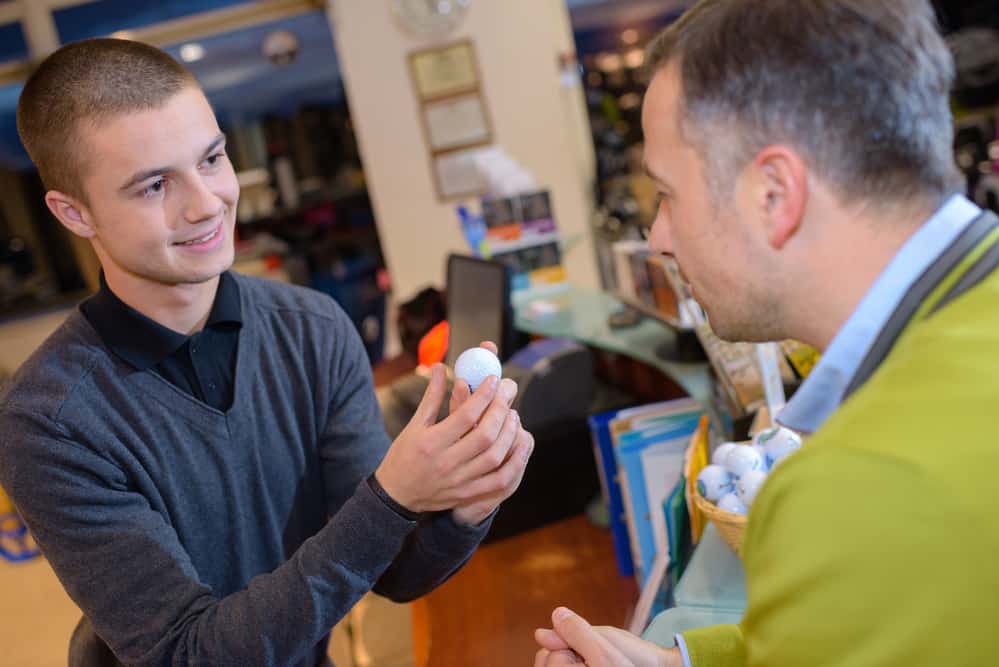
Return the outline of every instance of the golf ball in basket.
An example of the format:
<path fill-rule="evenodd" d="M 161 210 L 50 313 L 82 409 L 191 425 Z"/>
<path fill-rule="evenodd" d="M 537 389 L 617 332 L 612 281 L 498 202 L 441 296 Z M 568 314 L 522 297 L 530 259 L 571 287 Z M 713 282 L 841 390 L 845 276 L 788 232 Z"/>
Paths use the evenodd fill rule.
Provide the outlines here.
<path fill-rule="evenodd" d="M 502 377 L 502 368 L 498 357 L 488 350 L 481 347 L 476 347 L 464 351 L 456 360 L 454 368 L 455 376 L 467 382 L 473 393 L 487 377 L 491 375 Z"/>
<path fill-rule="evenodd" d="M 718 446 L 715 450 L 712 456 L 711 462 L 716 465 L 723 466 L 728 453 L 734 448 L 738 446 L 737 443 L 731 442 L 725 442 Z"/>
<path fill-rule="evenodd" d="M 778 462 L 801 447 L 802 442 L 800 437 L 795 432 L 785 428 L 778 427 L 761 432 L 757 437 L 758 444 L 763 446 L 766 456 L 768 467 L 772 468 Z"/>
<path fill-rule="evenodd" d="M 751 507 L 760 489 L 767 478 L 767 473 L 760 471 L 751 471 L 740 477 L 736 484 L 736 493 L 738 498 L 747 508 Z"/>
<path fill-rule="evenodd" d="M 755 448 L 751 446 L 737 446 L 729 452 L 725 460 L 725 466 L 728 471 L 737 477 L 741 477 L 748 472 L 756 470 L 763 470 L 765 466 L 763 455 Z"/>
<path fill-rule="evenodd" d="M 762 458 L 763 462 L 763 466 L 762 471 L 769 472 L 770 467 L 769 462 L 765 448 L 763 446 L 755 444 L 749 445 L 758 452 Z"/>
<path fill-rule="evenodd" d="M 724 467 L 717 465 L 707 465 L 699 474 L 697 478 L 697 488 L 700 495 L 711 502 L 717 502 L 719 498 L 735 490 L 733 477 Z"/>
<path fill-rule="evenodd" d="M 745 506 L 734 493 L 728 493 L 717 501 L 717 507 L 722 510 L 736 514 L 744 515 L 748 513 L 748 509 Z"/>

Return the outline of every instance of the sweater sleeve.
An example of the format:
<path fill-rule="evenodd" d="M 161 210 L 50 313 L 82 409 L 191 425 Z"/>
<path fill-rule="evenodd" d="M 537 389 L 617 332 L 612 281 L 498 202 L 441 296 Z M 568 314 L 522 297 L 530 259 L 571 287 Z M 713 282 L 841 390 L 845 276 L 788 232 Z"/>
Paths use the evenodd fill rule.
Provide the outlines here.
<path fill-rule="evenodd" d="M 338 338 L 341 343 L 334 366 L 338 372 L 332 380 L 335 390 L 320 448 L 324 471 L 323 476 L 329 513 L 335 513 L 344 491 L 353 488 L 375 470 L 390 446 L 374 387 L 370 365 L 356 330 L 349 326 L 341 329 Z M 393 562 L 374 588 L 375 592 L 398 602 L 411 601 L 431 591 L 449 578 L 469 559 L 488 532 L 493 517 L 474 527 L 460 525 L 454 520 L 451 511 L 428 514 L 420 519 L 416 528 L 404 541 L 397 553 L 391 554 Z M 398 515 L 382 502 L 382 508 Z"/>
<path fill-rule="evenodd" d="M 737 625 L 718 625 L 685 632 L 681 636 L 690 667 L 743 667 L 745 663 L 745 647 L 742 635 L 741 628 Z"/>
<path fill-rule="evenodd" d="M 120 468 L 88 447 L 70 439 L 59 425 L 34 415 L 8 411 L 0 417 L 0 483 L 8 491 L 63 585 L 119 659 L 129 665 L 231 665 L 294 664 L 308 658 L 328 632 L 383 575 L 415 526 L 385 507 L 366 484 L 360 484 L 331 520 L 277 569 L 254 577 L 245 589 L 222 598 L 201 580 L 168 518 L 153 510 L 145 498 L 132 489 Z"/>

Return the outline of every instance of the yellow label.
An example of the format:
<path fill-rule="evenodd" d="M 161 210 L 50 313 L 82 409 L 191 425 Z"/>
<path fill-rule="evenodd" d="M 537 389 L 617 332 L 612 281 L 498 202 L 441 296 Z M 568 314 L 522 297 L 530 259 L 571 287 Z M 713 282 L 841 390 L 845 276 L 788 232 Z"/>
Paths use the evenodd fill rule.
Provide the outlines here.
<path fill-rule="evenodd" d="M 4 489 L 0 488 L 0 515 L 14 512 L 14 507 L 12 502 L 3 490 Z"/>
<path fill-rule="evenodd" d="M 694 502 L 694 496 L 697 492 L 696 488 L 697 478 L 700 472 L 708 463 L 708 441 L 709 421 L 707 415 L 701 417 L 698 427 L 692 437 L 688 451 L 688 459 L 686 469 L 686 496 L 688 512 L 690 517 L 692 537 L 695 544 L 699 542 L 705 527 L 705 518 Z"/>

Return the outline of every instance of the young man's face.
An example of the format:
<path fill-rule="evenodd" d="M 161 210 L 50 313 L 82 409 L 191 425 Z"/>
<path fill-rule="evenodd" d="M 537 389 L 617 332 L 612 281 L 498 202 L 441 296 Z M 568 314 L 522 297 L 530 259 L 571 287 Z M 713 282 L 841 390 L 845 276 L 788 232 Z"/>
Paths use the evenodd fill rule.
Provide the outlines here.
<path fill-rule="evenodd" d="M 202 283 L 217 276 L 232 264 L 234 252 L 233 238 L 239 187 L 234 171 L 225 151 L 225 140 L 209 104 L 197 86 L 183 89 L 159 109 L 124 114 L 96 127 L 84 124 L 79 133 L 87 167 L 82 183 L 87 199 L 83 213 L 92 227 L 94 245 L 110 283 L 136 282 L 168 285 Z"/>
<path fill-rule="evenodd" d="M 655 75 L 646 94 L 642 120 L 645 139 L 644 160 L 647 172 L 655 183 L 661 199 L 650 237 L 650 249 L 674 256 L 695 297 L 708 314 L 713 330 L 722 338 L 728 340 L 768 340 L 771 332 L 761 330 L 772 307 L 765 291 L 753 286 L 760 277 L 760 257 L 750 222 L 751 218 L 739 212 L 748 210 L 737 183 L 726 202 L 713 202 L 707 181 L 705 161 L 699 151 L 682 137 L 680 121 L 682 88 L 677 65 L 667 65 Z M 715 145 L 714 150 L 725 150 Z"/>

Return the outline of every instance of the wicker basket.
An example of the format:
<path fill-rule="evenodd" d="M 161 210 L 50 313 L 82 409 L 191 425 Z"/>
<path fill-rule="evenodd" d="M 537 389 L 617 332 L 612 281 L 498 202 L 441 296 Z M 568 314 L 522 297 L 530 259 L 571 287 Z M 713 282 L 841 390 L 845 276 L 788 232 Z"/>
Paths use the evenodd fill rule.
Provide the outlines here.
<path fill-rule="evenodd" d="M 726 543 L 741 557 L 742 541 L 747 517 L 722 510 L 712 503 L 704 498 L 694 490 L 694 502 L 697 507 L 716 527 L 719 533 Z"/>
<path fill-rule="evenodd" d="M 692 501 L 694 505 L 700 513 L 715 525 L 719 533 L 726 543 L 741 557 L 742 540 L 747 518 L 745 516 L 724 511 L 700 495 L 696 488 L 697 476 L 706 463 L 706 439 L 702 445 L 698 441 L 696 433 L 687 452 L 685 473 L 687 486 L 686 493 L 688 504 Z M 696 451 L 698 446 L 704 447 L 700 456 Z M 739 444 L 746 445 L 751 443 L 746 442 Z"/>

